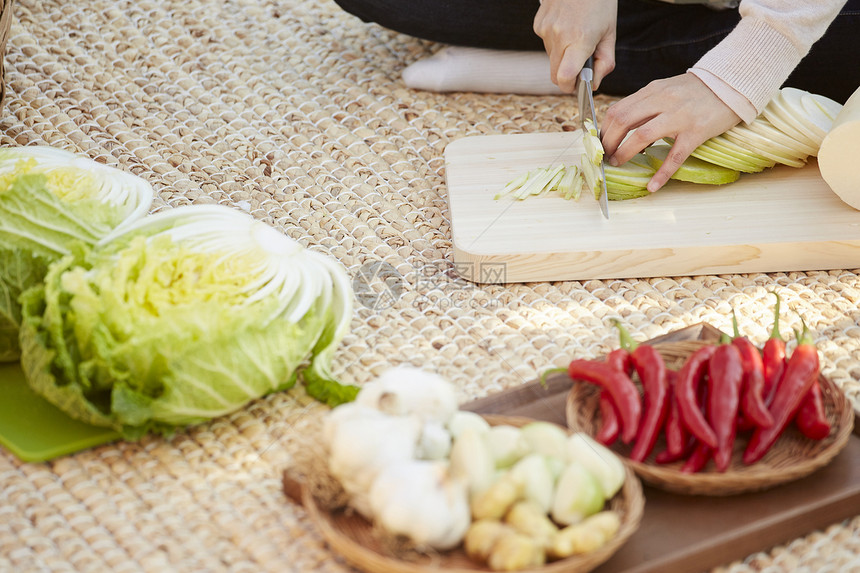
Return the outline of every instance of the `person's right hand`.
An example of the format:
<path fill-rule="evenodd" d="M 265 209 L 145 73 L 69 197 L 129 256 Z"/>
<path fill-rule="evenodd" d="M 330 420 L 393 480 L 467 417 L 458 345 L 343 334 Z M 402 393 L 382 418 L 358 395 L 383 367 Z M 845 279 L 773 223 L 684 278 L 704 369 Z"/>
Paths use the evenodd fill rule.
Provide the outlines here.
<path fill-rule="evenodd" d="M 615 50 L 617 7 L 617 0 L 541 0 L 541 5 L 535 17 L 534 24 L 534 32 L 542 38 L 551 63 L 551 79 L 563 92 L 574 93 L 582 66 L 590 56 L 594 54 L 594 74 L 593 89 L 597 88 L 603 78 L 615 68 Z"/>

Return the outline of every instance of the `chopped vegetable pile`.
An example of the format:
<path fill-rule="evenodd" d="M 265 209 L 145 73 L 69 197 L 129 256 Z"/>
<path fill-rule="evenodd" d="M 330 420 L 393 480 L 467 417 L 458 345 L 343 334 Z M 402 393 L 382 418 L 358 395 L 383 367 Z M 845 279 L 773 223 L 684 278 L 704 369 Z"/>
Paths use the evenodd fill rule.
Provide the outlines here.
<path fill-rule="evenodd" d="M 664 435 L 666 448 L 653 456 L 656 463 L 663 464 L 683 461 L 681 472 L 698 473 L 712 460 L 718 473 L 729 469 L 736 438 L 739 433 L 749 433 L 749 438 L 743 456 L 744 464 L 753 464 L 764 457 L 792 421 L 807 438 L 818 440 L 826 438 L 832 430 L 824 408 L 819 381 L 819 358 L 806 327 L 797 336 L 797 345 L 790 357 L 786 357 L 786 342 L 780 337 L 778 327 L 779 303 L 777 298 L 773 334 L 761 351 L 735 330 L 734 336 L 717 344 L 704 345 L 690 355 L 677 372 L 667 368 L 661 355 L 652 346 L 635 344 L 620 325 L 622 346 L 610 353 L 605 361 L 579 359 L 571 361 L 567 369 L 570 378 L 599 385 L 601 424 L 596 438 L 607 447 L 619 440 L 633 446 L 629 458 L 640 463 L 651 456 L 660 433 Z M 641 382 L 642 394 L 634 383 L 634 372 Z"/>
<path fill-rule="evenodd" d="M 468 555 L 495 570 L 515 570 L 537 566 L 551 560 L 594 551 L 609 541 L 621 526 L 621 515 L 605 506 L 622 488 L 627 472 L 618 457 L 583 433 L 570 435 L 558 425 L 537 421 L 521 426 L 491 425 L 479 414 L 458 410 L 454 386 L 439 377 L 410 367 L 398 367 L 364 386 L 353 403 L 336 406 L 325 419 L 324 440 L 330 453 L 329 470 L 348 494 L 350 506 L 391 536 L 405 536 L 420 550 L 449 550 L 462 544 Z"/>

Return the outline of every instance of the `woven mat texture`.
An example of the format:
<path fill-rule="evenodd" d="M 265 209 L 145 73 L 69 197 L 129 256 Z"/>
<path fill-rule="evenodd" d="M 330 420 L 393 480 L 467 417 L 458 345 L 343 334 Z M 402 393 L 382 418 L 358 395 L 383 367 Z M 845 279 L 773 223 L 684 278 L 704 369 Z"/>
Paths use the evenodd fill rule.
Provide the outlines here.
<path fill-rule="evenodd" d="M 609 319 L 619 317 L 640 340 L 704 321 L 728 330 L 734 308 L 742 331 L 761 344 L 770 332 L 774 288 L 782 294 L 784 332 L 799 326 L 798 313 L 812 329 L 824 359 L 824 369 L 856 402 L 860 397 L 859 270 L 548 283 L 478 287 L 458 280 L 452 271 L 443 153 L 447 143 L 468 135 L 558 131 L 576 126 L 573 98 L 415 92 L 404 87 L 400 75 L 405 66 L 439 47 L 366 24 L 340 11 L 331 0 L 87 0 L 17 0 L 6 55 L 7 98 L 0 120 L 1 145 L 47 144 L 81 153 L 147 178 L 157 190 L 156 211 L 188 204 L 218 203 L 245 210 L 314 250 L 341 260 L 361 293 L 350 332 L 336 356 L 335 371 L 347 383 L 363 384 L 391 365 L 406 363 L 436 371 L 457 384 L 463 401 L 515 386 L 574 356 L 594 357 L 614 347 L 617 338 Z M 105 446 L 44 464 L 24 464 L 0 450 L 0 571 L 134 572 L 139 571 L 349 571 L 327 548 L 302 509 L 286 501 L 279 482 L 304 432 L 326 411 L 298 389 L 260 399 L 237 413 L 168 438 Z M 723 567 L 719 571 L 843 571 L 860 569 L 860 521 L 858 517 Z M 390 270 L 388 284 L 377 277 L 380 265 Z"/>

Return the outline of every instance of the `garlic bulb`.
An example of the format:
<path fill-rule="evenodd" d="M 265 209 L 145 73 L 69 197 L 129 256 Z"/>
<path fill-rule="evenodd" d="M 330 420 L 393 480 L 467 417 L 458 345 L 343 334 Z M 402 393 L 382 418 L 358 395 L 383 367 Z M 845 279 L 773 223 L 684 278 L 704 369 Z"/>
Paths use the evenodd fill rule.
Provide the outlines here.
<path fill-rule="evenodd" d="M 450 433 L 440 421 L 430 420 L 423 424 L 417 448 L 416 457 L 420 459 L 431 460 L 438 460 L 447 459 L 451 451 L 452 445 L 452 437 Z"/>
<path fill-rule="evenodd" d="M 370 491 L 369 503 L 378 524 L 391 534 L 408 536 L 418 546 L 442 550 L 451 549 L 462 541 L 471 523 L 470 512 L 466 487 L 461 481 L 450 477 L 447 463 L 439 461 L 411 460 L 389 465 L 379 473 Z"/>
<path fill-rule="evenodd" d="M 376 379 L 364 385 L 356 397 L 357 403 L 374 408 L 391 415 L 414 414 L 426 421 L 431 420 L 446 423 L 458 409 L 458 402 L 455 387 L 440 376 L 409 366 L 400 366 L 389 370 Z"/>
<path fill-rule="evenodd" d="M 344 416 L 336 423 L 330 425 L 330 450 L 329 469 L 332 475 L 339 480 L 345 491 L 349 494 L 353 507 L 366 517 L 372 518 L 367 496 L 374 481 L 381 470 L 397 462 L 414 459 L 422 423 L 415 416 L 389 416 L 375 410 L 367 409 L 364 415 Z"/>

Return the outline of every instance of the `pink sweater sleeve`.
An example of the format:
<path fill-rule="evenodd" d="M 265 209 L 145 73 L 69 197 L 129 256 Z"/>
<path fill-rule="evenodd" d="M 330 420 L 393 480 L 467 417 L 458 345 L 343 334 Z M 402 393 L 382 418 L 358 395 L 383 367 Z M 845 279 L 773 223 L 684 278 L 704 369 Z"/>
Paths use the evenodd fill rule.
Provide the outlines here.
<path fill-rule="evenodd" d="M 742 0 L 739 9 L 742 19 L 733 31 L 721 42 L 701 58 L 689 71 L 694 74 L 707 85 L 746 122 L 752 121 L 763 109 L 815 42 L 822 37 L 847 0 Z"/>

